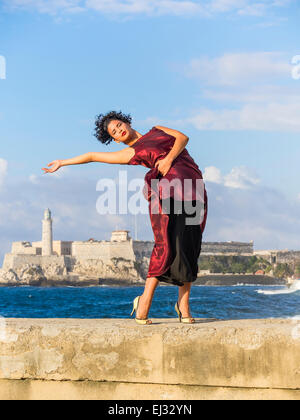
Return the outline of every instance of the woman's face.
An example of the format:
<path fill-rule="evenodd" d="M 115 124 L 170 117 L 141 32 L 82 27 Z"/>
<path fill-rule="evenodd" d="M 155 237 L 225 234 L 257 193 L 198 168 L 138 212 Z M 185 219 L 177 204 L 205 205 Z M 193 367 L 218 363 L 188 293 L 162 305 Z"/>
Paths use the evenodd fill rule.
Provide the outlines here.
<path fill-rule="evenodd" d="M 110 136 L 118 143 L 126 143 L 131 140 L 133 129 L 132 131 L 131 125 L 120 120 L 111 120 L 108 125 L 107 130 Z"/>

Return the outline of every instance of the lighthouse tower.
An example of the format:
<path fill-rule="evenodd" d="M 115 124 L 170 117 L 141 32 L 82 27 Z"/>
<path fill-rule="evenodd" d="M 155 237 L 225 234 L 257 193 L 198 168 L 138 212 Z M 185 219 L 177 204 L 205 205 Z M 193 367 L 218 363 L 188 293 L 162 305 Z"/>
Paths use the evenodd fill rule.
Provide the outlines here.
<path fill-rule="evenodd" d="M 47 208 L 44 213 L 44 218 L 42 221 L 43 225 L 42 234 L 42 255 L 45 256 L 49 256 L 53 254 L 53 241 L 52 226 L 51 211 Z"/>

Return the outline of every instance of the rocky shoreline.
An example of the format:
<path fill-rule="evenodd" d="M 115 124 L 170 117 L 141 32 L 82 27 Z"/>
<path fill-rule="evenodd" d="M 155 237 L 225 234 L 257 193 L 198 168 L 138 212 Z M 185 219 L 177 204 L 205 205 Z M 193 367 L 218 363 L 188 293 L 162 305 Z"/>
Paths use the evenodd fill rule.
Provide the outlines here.
<path fill-rule="evenodd" d="M 121 287 L 140 286 L 144 284 L 144 282 L 136 282 L 123 280 L 111 279 L 84 279 L 76 278 L 76 276 L 66 276 L 58 278 L 51 278 L 43 279 L 39 281 L 21 282 L 16 283 L 8 282 L 0 282 L 0 288 L 5 287 L 41 287 L 45 288 L 56 287 L 99 287 L 103 286 L 112 287 Z"/>
<path fill-rule="evenodd" d="M 116 287 L 143 286 L 145 282 L 146 275 L 142 276 L 128 276 L 128 272 L 123 272 L 113 273 L 104 277 L 97 275 L 92 275 L 72 273 L 56 274 L 50 273 L 44 270 L 39 266 L 33 266 L 27 265 L 16 271 L 11 269 L 7 271 L 0 269 L 0 287 L 6 287 L 10 286 L 14 287 L 23 286 L 50 287 L 95 287 L 99 286 Z M 249 274 L 239 275 L 215 275 L 202 275 L 198 277 L 194 284 L 200 286 L 222 286 L 255 285 L 263 285 L 267 286 L 276 285 L 288 285 L 287 280 L 263 275 L 253 275 Z M 167 283 L 161 283 L 162 286 L 167 286 Z"/>
<path fill-rule="evenodd" d="M 68 273 L 65 271 L 51 269 L 35 265 L 27 264 L 15 270 L 10 269 L 8 270 L 0 269 L 0 287 L 15 287 L 24 286 L 47 287 L 85 287 L 108 286 L 122 286 L 143 285 L 144 283 L 143 276 L 136 270 L 129 271 L 126 267 L 116 267 L 118 266 L 109 267 L 105 266 L 105 270 L 99 270 L 99 273 L 91 272 L 88 270 L 84 270 L 81 266 L 81 272 L 76 272 L 76 271 Z"/>

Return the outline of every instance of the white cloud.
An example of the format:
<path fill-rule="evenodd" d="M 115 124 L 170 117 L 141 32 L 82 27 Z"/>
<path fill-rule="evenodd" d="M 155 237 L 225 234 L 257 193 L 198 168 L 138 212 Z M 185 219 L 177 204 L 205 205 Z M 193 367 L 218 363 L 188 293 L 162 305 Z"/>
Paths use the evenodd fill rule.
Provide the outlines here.
<path fill-rule="evenodd" d="M 211 167 L 206 167 L 203 173 L 203 178 L 205 182 L 211 182 L 219 184 L 223 183 L 223 178 L 219 169 L 213 166 L 209 166 Z"/>
<path fill-rule="evenodd" d="M 5 178 L 7 174 L 8 162 L 5 160 L 1 158 L 0 159 L 0 189 L 4 183 Z"/>
<path fill-rule="evenodd" d="M 300 249 L 299 241 L 300 227 L 299 215 L 300 209 L 300 202 L 291 200 L 279 191 L 262 186 L 253 184 L 251 188 L 230 188 L 224 185 L 206 181 L 206 187 L 208 192 L 209 210 L 206 229 L 204 237 L 204 241 L 228 241 L 232 240 L 243 241 L 247 241 L 254 240 L 255 249 Z"/>
<path fill-rule="evenodd" d="M 138 124 L 142 126 L 149 126 L 160 125 L 164 126 L 165 122 L 159 117 L 151 117 L 151 116 L 144 119 L 136 119 L 136 124 Z"/>
<path fill-rule="evenodd" d="M 260 181 L 258 177 L 248 168 L 247 168 L 243 166 L 241 167 L 237 167 L 232 169 L 230 173 L 228 175 L 224 176 L 224 185 L 228 187 L 235 188 L 248 189 L 260 183 Z"/>
<path fill-rule="evenodd" d="M 112 1 L 100 0 L 86 0 L 86 6 L 87 8 L 106 13 L 127 14 L 136 14 L 159 15 L 171 14 L 174 15 L 180 15 L 198 13 L 203 14 L 205 10 L 199 2 L 191 1 L 165 0 L 136 0 L 122 1 L 116 0 Z"/>
<path fill-rule="evenodd" d="M 206 17 L 223 13 L 234 13 L 238 15 L 262 15 L 275 8 L 288 6 L 289 1 L 259 0 L 254 4 L 251 0 L 148 0 L 4 0 L 4 4 L 11 9 L 21 8 L 22 9 L 36 10 L 41 13 L 53 14 L 54 15 L 60 12 L 75 13 L 90 10 L 98 11 L 105 14 L 126 15 L 133 15 L 143 14 L 155 16 L 162 15 L 198 15 Z"/>
<path fill-rule="evenodd" d="M 12 10 L 17 9 L 31 10 L 35 10 L 42 14 L 47 14 L 54 15 L 60 12 L 75 13 L 81 12 L 85 10 L 84 3 L 82 0 L 4 0 L 4 4 L 7 8 Z"/>
<path fill-rule="evenodd" d="M 217 184 L 222 184 L 223 186 L 231 188 L 248 189 L 252 188 L 260 183 L 260 180 L 254 171 L 244 166 L 234 167 L 228 174 L 223 176 L 218 168 L 212 166 L 210 167 L 206 167 L 203 176 L 205 182 L 209 182 Z"/>
<path fill-rule="evenodd" d="M 299 103 L 300 93 L 300 82 L 299 86 L 295 85 L 286 86 L 280 85 L 271 85 L 265 84 L 262 86 L 259 84 L 253 84 L 249 89 L 249 86 L 238 86 L 222 87 L 222 89 L 204 89 L 202 93 L 204 98 L 219 102 L 246 103 L 277 103 L 286 104 Z"/>
<path fill-rule="evenodd" d="M 255 0 L 257 1 L 249 0 L 212 0 L 208 3 L 208 7 L 211 12 L 230 12 L 235 11 L 238 15 L 259 16 L 263 16 L 267 14 L 271 10 L 275 8 L 281 7 L 287 7 L 291 2 L 291 0 Z"/>
<path fill-rule="evenodd" d="M 191 60 L 185 67 L 185 75 L 207 85 L 219 86 L 239 86 L 251 82 L 263 84 L 267 82 L 269 85 L 272 80 L 280 78 L 291 79 L 291 69 L 290 58 L 285 54 L 278 52 L 251 52 L 247 53 L 227 53 L 220 57 L 214 58 L 201 57 Z"/>
<path fill-rule="evenodd" d="M 277 103 L 263 104 L 251 104 L 245 105 L 239 109 L 231 109 L 213 110 L 205 108 L 201 109 L 194 116 L 186 118 L 186 123 L 189 123 L 199 130 L 230 130 L 234 131 L 245 130 L 259 131 L 280 132 L 300 132 L 300 102 L 296 104 L 281 104 Z"/>
<path fill-rule="evenodd" d="M 242 130 L 294 132 L 300 132 L 300 84 L 295 82 L 292 78 L 292 67 L 291 56 L 286 53 L 278 52 L 254 52 L 250 53 L 228 54 L 214 58 L 201 57 L 190 61 L 185 68 L 185 75 L 193 79 L 201 85 L 202 98 L 209 99 L 222 104 L 211 108 L 203 107 L 194 111 L 192 116 L 185 118 L 185 123 L 190 123 L 200 130 Z"/>
<path fill-rule="evenodd" d="M 256 3 L 247 5 L 243 8 L 238 10 L 238 14 L 240 15 L 257 16 L 262 16 L 266 14 L 268 7 L 268 5 L 263 3 Z"/>

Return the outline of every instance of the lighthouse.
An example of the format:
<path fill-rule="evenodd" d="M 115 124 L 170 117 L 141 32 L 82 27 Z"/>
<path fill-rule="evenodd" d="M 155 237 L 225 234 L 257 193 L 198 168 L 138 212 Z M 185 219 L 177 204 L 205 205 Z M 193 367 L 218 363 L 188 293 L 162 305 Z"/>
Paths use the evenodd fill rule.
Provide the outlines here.
<path fill-rule="evenodd" d="M 46 209 L 44 213 L 44 218 L 42 221 L 43 225 L 42 232 L 42 255 L 45 256 L 49 256 L 53 254 L 53 241 L 52 224 L 51 213 L 50 209 Z"/>

